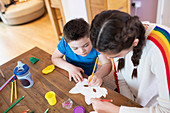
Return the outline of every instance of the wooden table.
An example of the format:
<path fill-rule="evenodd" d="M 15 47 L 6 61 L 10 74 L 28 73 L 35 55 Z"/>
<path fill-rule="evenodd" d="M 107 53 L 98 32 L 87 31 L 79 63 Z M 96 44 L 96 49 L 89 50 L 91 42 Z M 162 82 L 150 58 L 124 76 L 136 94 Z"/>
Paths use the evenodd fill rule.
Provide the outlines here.
<path fill-rule="evenodd" d="M 87 113 L 91 111 L 93 111 L 92 106 L 85 103 L 84 96 L 80 94 L 71 94 L 70 95 L 69 90 L 75 86 L 75 82 L 70 82 L 68 78 L 68 73 L 65 71 L 61 69 L 56 67 L 56 69 L 51 73 L 47 75 L 43 75 L 41 71 L 47 66 L 51 64 L 52 64 L 51 59 L 51 55 L 40 49 L 36 47 L 27 52 L 23 54 L 22 54 L 1 66 L 0 67 L 0 68 L 3 72 L 6 78 L 4 80 L 0 74 L 0 87 L 12 74 L 13 76 L 13 70 L 17 64 L 17 61 L 21 60 L 22 62 L 26 64 L 30 67 L 30 71 L 32 75 L 34 81 L 34 85 L 32 87 L 28 88 L 23 88 L 23 87 L 19 80 L 17 80 L 18 99 L 15 99 L 14 99 L 13 103 L 17 101 L 17 100 L 24 95 L 25 95 L 24 99 L 22 100 L 9 111 L 9 113 L 21 113 L 29 108 L 31 111 L 35 111 L 35 113 L 44 113 L 44 112 L 47 108 L 51 108 L 50 109 L 48 113 L 71 113 L 76 106 L 83 106 L 85 109 Z M 113 103 L 120 106 L 121 105 L 132 106 L 141 107 L 141 106 L 132 101 L 117 93 L 111 89 L 107 87 L 103 85 L 103 87 L 107 88 L 108 92 L 107 98 L 112 99 L 113 99 Z M 4 112 L 7 109 L 12 105 L 10 102 L 11 86 L 10 82 L 1 92 L 0 90 L 0 113 Z M 44 96 L 47 92 L 51 90 L 55 92 L 57 97 L 57 104 L 53 106 L 50 106 L 44 97 Z M 63 101 L 68 99 L 68 97 L 72 99 L 74 104 L 73 105 L 72 109 L 67 110 L 67 109 L 62 108 L 62 103 Z M 39 59 L 38 63 L 32 64 L 29 60 L 30 56 L 31 57 L 35 57 Z"/>

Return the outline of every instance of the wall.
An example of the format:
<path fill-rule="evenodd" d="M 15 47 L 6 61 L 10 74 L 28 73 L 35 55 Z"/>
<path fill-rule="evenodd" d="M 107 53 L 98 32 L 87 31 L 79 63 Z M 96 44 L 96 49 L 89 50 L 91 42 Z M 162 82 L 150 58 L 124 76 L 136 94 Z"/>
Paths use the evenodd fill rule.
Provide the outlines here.
<path fill-rule="evenodd" d="M 63 8 L 65 14 L 66 22 L 67 22 L 72 19 L 77 18 L 83 18 L 88 22 L 86 7 L 85 0 L 62 0 Z M 142 5 L 141 7 L 137 9 L 137 16 L 139 16 L 140 20 L 143 21 L 148 21 L 154 23 L 156 23 L 157 9 L 158 0 L 131 0 L 131 4 L 134 1 L 141 1 Z M 135 14 L 135 8 L 131 6 L 131 15 L 134 16 Z M 170 0 L 166 0 L 166 1 L 170 1 Z M 166 5 L 168 5 L 167 3 Z M 166 16 L 168 16 L 167 14 Z M 166 19 L 165 17 L 164 19 Z"/>
<path fill-rule="evenodd" d="M 137 9 L 137 17 L 138 15 L 141 21 L 148 21 L 154 23 L 156 22 L 157 8 L 157 6 L 158 0 L 131 0 L 131 4 L 133 1 L 141 1 L 142 4 L 140 8 Z M 135 14 L 135 8 L 131 6 L 131 15 L 134 16 Z"/>
<path fill-rule="evenodd" d="M 167 26 L 170 27 L 170 0 L 164 0 L 164 4 L 162 18 L 162 24 Z"/>
<path fill-rule="evenodd" d="M 85 0 L 62 0 L 63 8 L 66 21 L 67 22 L 72 19 L 77 18 L 84 18 L 86 22 L 87 21 L 88 23 L 87 13 L 86 9 Z"/>

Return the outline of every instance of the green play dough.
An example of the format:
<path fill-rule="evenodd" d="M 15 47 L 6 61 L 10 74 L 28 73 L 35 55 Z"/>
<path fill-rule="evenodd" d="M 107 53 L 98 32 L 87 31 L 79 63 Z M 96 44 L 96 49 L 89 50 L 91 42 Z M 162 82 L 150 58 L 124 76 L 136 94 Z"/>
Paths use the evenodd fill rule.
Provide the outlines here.
<path fill-rule="evenodd" d="M 30 57 L 29 59 L 31 63 L 35 64 L 35 63 L 39 61 L 39 59 L 34 57 Z"/>

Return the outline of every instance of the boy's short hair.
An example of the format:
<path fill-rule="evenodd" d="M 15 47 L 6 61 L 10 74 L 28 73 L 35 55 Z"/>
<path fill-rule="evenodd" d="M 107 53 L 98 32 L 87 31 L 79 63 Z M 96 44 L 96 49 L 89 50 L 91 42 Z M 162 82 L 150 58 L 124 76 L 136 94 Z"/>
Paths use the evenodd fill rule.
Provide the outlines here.
<path fill-rule="evenodd" d="M 82 38 L 86 36 L 89 37 L 90 33 L 90 27 L 88 23 L 82 18 L 78 18 L 80 19 L 75 19 L 69 21 L 69 23 L 68 21 L 64 27 L 63 32 L 65 41 L 68 43 L 68 42 L 77 40 Z"/>

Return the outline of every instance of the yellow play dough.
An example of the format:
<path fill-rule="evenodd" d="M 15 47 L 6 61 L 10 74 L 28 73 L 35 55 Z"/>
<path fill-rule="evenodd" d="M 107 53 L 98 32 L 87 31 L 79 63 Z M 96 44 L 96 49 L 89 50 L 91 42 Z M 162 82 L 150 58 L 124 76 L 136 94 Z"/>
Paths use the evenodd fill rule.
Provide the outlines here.
<path fill-rule="evenodd" d="M 43 69 L 42 72 L 43 74 L 47 74 L 52 72 L 55 68 L 55 65 L 53 64 L 51 65 L 50 65 Z"/>

